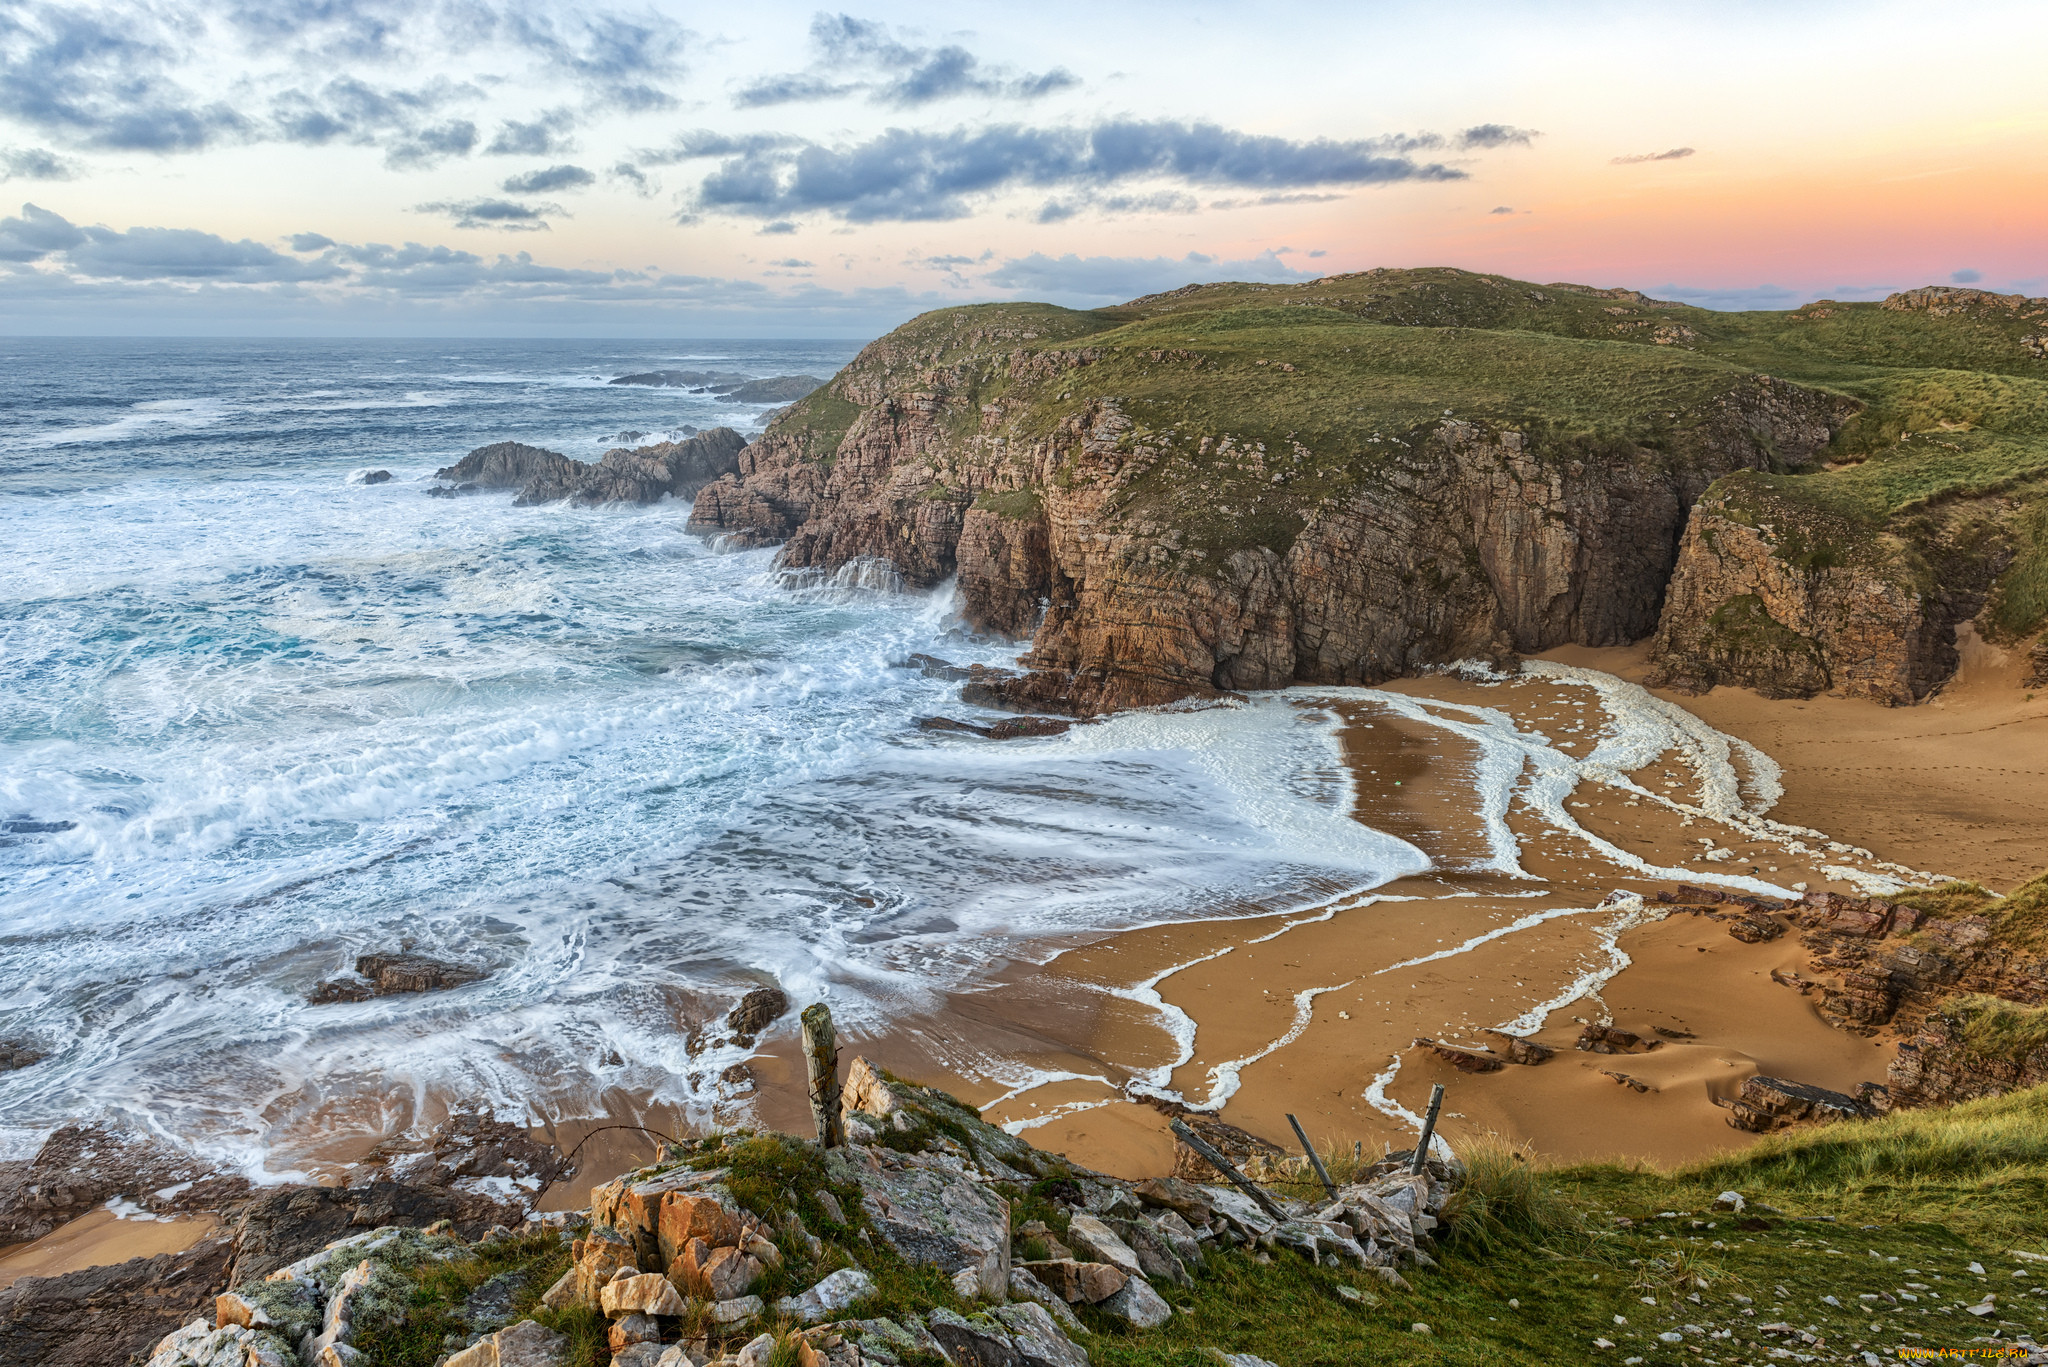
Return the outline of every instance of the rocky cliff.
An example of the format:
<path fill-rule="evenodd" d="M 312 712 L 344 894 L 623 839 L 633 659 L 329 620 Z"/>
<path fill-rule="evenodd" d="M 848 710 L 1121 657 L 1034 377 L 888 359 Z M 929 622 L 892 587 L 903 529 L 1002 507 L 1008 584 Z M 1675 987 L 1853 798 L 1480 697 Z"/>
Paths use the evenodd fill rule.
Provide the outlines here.
<path fill-rule="evenodd" d="M 1738 682 L 1779 696 L 1838 690 L 1902 704 L 1924 698 L 1953 671 L 1958 624 L 2016 643 L 2048 620 L 2048 355 L 2039 344 L 2048 301 L 1949 289 L 1913 291 L 1878 304 L 1820 303 L 1792 313 L 1711 314 L 1639 295 L 1438 270 L 1365 272 L 1295 286 L 1196 286 L 1095 313 L 1006 304 L 931 313 L 876 342 L 829 384 L 789 409 L 697 501 L 691 527 L 735 547 L 779 545 L 785 568 L 930 588 L 954 577 L 971 625 L 1031 642 L 1024 674 L 977 688 L 982 702 L 1077 712 L 1299 682 L 1370 682 L 1452 659 L 1655 638 L 1662 679 L 1683 688 Z"/>
<path fill-rule="evenodd" d="M 957 575 L 962 613 L 973 626 L 1031 640 L 1025 676 L 993 682 L 983 696 L 1010 704 L 1080 712 L 1298 682 L 1369 683 L 1444 660 L 1635 640 L 1653 631 L 1689 506 L 1720 476 L 1804 461 L 1824 449 L 1855 403 L 1665 344 L 1651 332 L 1613 335 L 1607 294 L 1574 299 L 1553 333 L 1517 325 L 1488 331 L 1381 322 L 1379 274 L 1284 302 L 1222 286 L 1090 315 L 1038 306 L 991 306 L 930 314 L 872 345 L 824 389 L 796 405 L 740 456 L 738 472 L 699 493 L 690 527 L 739 547 L 780 543 L 783 566 L 828 574 L 879 561 L 908 587 L 930 587 Z M 1482 276 L 1490 309 L 1540 310 L 1557 297 Z"/>
<path fill-rule="evenodd" d="M 518 506 L 567 500 L 580 507 L 616 503 L 651 503 L 667 496 L 691 500 L 705 484 L 734 471 L 745 439 L 732 429 L 721 427 L 679 441 L 608 451 L 593 465 L 545 449 L 508 441 L 477 448 L 455 464 L 437 471 L 436 478 L 457 481 L 462 488 L 518 488 Z"/>

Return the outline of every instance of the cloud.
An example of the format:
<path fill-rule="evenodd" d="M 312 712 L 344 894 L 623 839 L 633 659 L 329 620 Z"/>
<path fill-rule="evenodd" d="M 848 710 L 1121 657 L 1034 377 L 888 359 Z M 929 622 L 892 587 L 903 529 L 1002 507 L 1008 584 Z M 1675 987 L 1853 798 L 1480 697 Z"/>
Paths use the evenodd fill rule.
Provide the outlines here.
<path fill-rule="evenodd" d="M 1678 160 L 1690 157 L 1696 154 L 1692 147 L 1676 147 L 1663 152 L 1617 156 L 1611 159 L 1611 164 L 1621 165 Z"/>
<path fill-rule="evenodd" d="M 1270 250 L 1250 259 L 1224 260 L 1192 251 L 1182 258 L 1081 257 L 1072 253 L 1054 257 L 1039 253 L 1005 261 L 981 277 L 987 284 L 1039 298 L 1098 304 L 1167 291 L 1188 284 L 1231 280 L 1288 283 L 1318 278 L 1318 272 L 1296 270 L 1286 265 L 1277 251 Z"/>
<path fill-rule="evenodd" d="M 966 216 L 970 199 L 1017 188 L 1079 187 L 1092 192 L 1129 180 L 1162 179 L 1193 185 L 1277 190 L 1319 186 L 1465 179 L 1467 173 L 1435 162 L 1421 163 L 1389 149 L 1385 139 L 1300 141 L 1245 133 L 1207 123 L 1119 120 L 1082 128 L 1032 128 L 1013 124 L 939 132 L 891 129 L 865 142 L 837 147 L 776 141 L 739 149 L 700 183 L 696 208 L 779 220 L 818 210 L 851 222 L 942 220 Z M 716 136 L 691 144 L 698 156 L 715 156 Z M 673 157 L 690 155 L 680 141 Z"/>
<path fill-rule="evenodd" d="M 335 240 L 319 233 L 303 232 L 292 235 L 290 239 L 291 249 L 296 252 L 307 253 L 319 251 L 336 245 Z"/>
<path fill-rule="evenodd" d="M 627 183 L 635 194 L 649 199 L 660 192 L 660 183 L 629 162 L 621 161 L 610 168 L 608 175 L 615 180 Z"/>
<path fill-rule="evenodd" d="M 1951 282 L 1958 284 L 1972 284 L 1981 281 L 1983 277 L 1979 270 L 1964 267 L 1951 273 Z"/>
<path fill-rule="evenodd" d="M 544 113 L 533 121 L 507 120 L 501 123 L 497 132 L 484 150 L 488 155 L 514 155 L 537 156 L 553 154 L 569 150 L 572 144 L 568 135 L 573 127 L 573 116 L 566 110 L 558 109 Z"/>
<path fill-rule="evenodd" d="M 772 266 L 789 269 L 806 269 L 814 267 L 814 262 L 793 257 L 775 260 L 768 263 Z"/>
<path fill-rule="evenodd" d="M 1489 211 L 1489 215 L 1513 215 L 1516 211 L 1510 206 L 1497 206 Z"/>
<path fill-rule="evenodd" d="M 555 14 L 528 0 L 282 0 L 216 6 L 197 0 L 109 0 L 94 6 L 17 0 L 0 10 L 0 117 L 37 130 L 61 147 L 177 153 L 223 144 L 280 141 L 320 145 L 335 142 L 384 146 L 393 165 L 419 165 L 471 151 L 478 142 L 473 123 L 452 106 L 482 102 L 509 80 L 530 100 L 534 91 L 573 89 L 585 106 L 651 110 L 674 105 L 666 86 L 681 78 L 687 31 L 659 13 L 601 9 Z M 564 150 L 569 116 L 558 110 L 535 121 L 508 120 L 490 146 L 511 155 L 550 155 Z M 382 82 L 374 69 L 387 64 L 442 70 L 448 74 L 415 89 Z"/>
<path fill-rule="evenodd" d="M 1031 101 L 1081 82 L 1062 67 L 1038 73 L 1020 73 L 1003 66 L 985 66 L 979 57 L 958 45 L 932 47 L 909 44 L 883 24 L 843 14 L 818 13 L 810 24 L 811 62 L 804 70 L 761 77 L 740 88 L 734 102 L 744 108 L 822 101 L 865 92 L 874 103 L 907 109 L 962 95 Z"/>
<path fill-rule="evenodd" d="M 11 180 L 65 181 L 77 178 L 84 173 L 79 164 L 42 148 L 0 149 L 0 182 Z"/>
<path fill-rule="evenodd" d="M 1227 210 L 1250 207 L 1263 207 L 1286 204 L 1330 202 L 1345 199 L 1346 195 L 1299 192 L 1269 194 L 1248 198 L 1229 198 L 1210 201 L 1207 207 L 1214 210 Z"/>
<path fill-rule="evenodd" d="M 792 235 L 798 231 L 797 224 L 783 219 L 766 223 L 759 231 L 761 235 Z"/>
<path fill-rule="evenodd" d="M 1524 129 L 1498 123 L 1485 123 L 1460 130 L 1455 136 L 1455 145 L 1462 150 L 1490 149 L 1513 145 L 1528 146 L 1541 134 L 1536 130 Z"/>
<path fill-rule="evenodd" d="M 506 179 L 500 187 L 507 193 L 524 194 L 543 193 L 587 187 L 596 181 L 595 174 L 584 168 L 566 163 L 548 168 L 535 170 Z"/>
<path fill-rule="evenodd" d="M 448 215 L 456 228 L 473 229 L 489 228 L 510 231 L 543 231 L 548 229 L 547 216 L 569 217 L 565 209 L 550 202 L 528 205 L 500 199 L 478 199 L 469 201 L 446 201 L 423 203 L 415 206 L 415 212 Z"/>
<path fill-rule="evenodd" d="M 304 282 L 331 279 L 337 272 L 329 264 L 304 262 L 246 238 L 236 242 L 200 230 L 148 227 L 118 231 L 101 226 L 81 227 L 35 204 L 24 204 L 20 216 L 0 219 L 0 259 L 24 264 L 51 260 L 80 276 L 105 278 L 227 281 L 237 283 Z"/>

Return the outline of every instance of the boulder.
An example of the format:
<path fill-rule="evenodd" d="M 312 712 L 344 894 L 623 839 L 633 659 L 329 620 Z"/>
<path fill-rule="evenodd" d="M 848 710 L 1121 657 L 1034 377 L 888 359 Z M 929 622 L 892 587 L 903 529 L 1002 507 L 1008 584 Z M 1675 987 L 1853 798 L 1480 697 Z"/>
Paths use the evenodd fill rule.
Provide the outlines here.
<path fill-rule="evenodd" d="M 1193 1279 L 1177 1247 L 1178 1240 L 1170 1240 L 1155 1221 L 1139 1218 L 1104 1221 L 1136 1256 L 1140 1273 L 1149 1279 L 1166 1281 L 1179 1286 L 1192 1286 Z M 1191 1247 L 1194 1242 L 1191 1236 L 1180 1247 Z"/>
<path fill-rule="evenodd" d="M 1204 1188 L 1174 1177 L 1142 1180 L 1133 1186 L 1132 1193 L 1145 1205 L 1174 1211 L 1192 1226 L 1208 1225 L 1212 1206 Z"/>
<path fill-rule="evenodd" d="M 1044 1306 L 1069 1337 L 1086 1332 L 1079 1320 L 1068 1307 L 1066 1300 L 1050 1288 L 1026 1266 L 1018 1265 L 1012 1267 L 1009 1289 L 1012 1299 L 1028 1300 Z"/>
<path fill-rule="evenodd" d="M 741 1324 L 757 1318 L 764 1312 L 765 1304 L 761 1297 L 753 1294 L 732 1299 L 716 1301 L 711 1305 L 710 1318 L 714 1323 L 722 1325 Z"/>
<path fill-rule="evenodd" d="M 1428 1049 L 1439 1059 L 1464 1072 L 1473 1073 L 1482 1073 L 1500 1071 L 1505 1066 L 1501 1060 L 1490 1055 L 1442 1044 L 1425 1037 L 1413 1039 L 1414 1046 Z"/>
<path fill-rule="evenodd" d="M 358 980 L 338 979 L 319 984 L 306 998 L 311 1005 L 367 1000 L 371 997 L 453 989 L 488 977 L 487 969 L 406 952 L 362 955 L 354 962 Z"/>
<path fill-rule="evenodd" d="M 607 1337 L 608 1345 L 615 1354 L 623 1351 L 637 1344 L 659 1342 L 660 1332 L 655 1320 L 651 1315 L 643 1313 L 629 1313 L 614 1320 L 609 1327 Z"/>
<path fill-rule="evenodd" d="M 1172 1308 L 1143 1278 L 1129 1278 L 1121 1291 L 1099 1303 L 1099 1308 L 1124 1320 L 1139 1328 L 1155 1328 L 1166 1323 L 1173 1313 Z"/>
<path fill-rule="evenodd" d="M 1079 1253 L 1096 1262 L 1112 1265 L 1128 1277 L 1142 1276 L 1144 1272 L 1137 1254 L 1106 1222 L 1092 1215 L 1078 1213 L 1072 1217 L 1065 1239 Z"/>
<path fill-rule="evenodd" d="M 789 1004 L 786 994 L 778 987 L 766 986 L 750 990 L 727 1016 L 727 1025 L 741 1045 L 750 1046 L 764 1028 L 787 1012 Z"/>
<path fill-rule="evenodd" d="M 1731 1112 L 1727 1123 L 1734 1128 L 1759 1133 L 1802 1121 L 1827 1121 L 1867 1117 L 1876 1113 L 1872 1107 L 1858 1098 L 1814 1086 L 1758 1075 L 1745 1080 L 1736 1098 L 1724 1103 Z"/>
<path fill-rule="evenodd" d="M 1660 1046 L 1662 1042 L 1656 1039 L 1646 1039 L 1636 1034 L 1610 1026 L 1588 1024 L 1583 1028 L 1575 1046 L 1578 1050 L 1606 1054 L 1647 1052 Z"/>
<path fill-rule="evenodd" d="M 1078 1261 L 1073 1259 L 1055 1259 L 1025 1263 L 1020 1266 L 1054 1294 L 1070 1304 L 1097 1304 L 1121 1290 L 1130 1275 L 1107 1263 Z"/>
<path fill-rule="evenodd" d="M 965 1174 L 958 1161 L 926 1154 L 900 1154 L 890 1150 L 854 1148 L 846 1165 L 862 1192 L 862 1206 L 878 1234 L 909 1262 L 936 1266 L 949 1274 L 973 1268 L 983 1297 L 1001 1300 L 1007 1287 L 1010 1262 L 1009 1213 L 1005 1200 Z"/>
<path fill-rule="evenodd" d="M 707 1243 L 730 1242 L 737 1230 L 737 1216 L 728 1194 L 717 1186 L 728 1175 L 722 1168 L 703 1172 L 680 1168 L 644 1179 L 633 1173 L 591 1190 L 592 1229 L 609 1229 L 632 1245 L 641 1264 L 651 1267 L 664 1267 L 691 1237 L 704 1238 Z M 664 1212 L 673 1203 L 674 1207 L 664 1232 Z"/>
<path fill-rule="evenodd" d="M 856 1268 L 844 1268 L 832 1273 L 801 1293 L 777 1300 L 775 1310 L 807 1324 L 817 1323 L 833 1317 L 857 1302 L 877 1293 L 878 1287 L 867 1273 Z"/>
<path fill-rule="evenodd" d="M 298 1355 L 281 1340 L 268 1333 L 236 1326 L 214 1328 L 201 1318 L 162 1338 L 148 1359 L 145 1367 L 296 1367 Z M 50 1363 L 63 1362 L 69 1367 L 70 1359 L 42 1359 Z"/>
<path fill-rule="evenodd" d="M 684 1313 L 685 1303 L 673 1284 L 659 1273 L 638 1273 L 615 1277 L 601 1288 L 599 1299 L 600 1309 L 608 1316 L 616 1317 L 637 1315 L 676 1316 Z"/>
<path fill-rule="evenodd" d="M 588 1237 L 572 1245 L 574 1288 L 570 1302 L 592 1308 L 600 1308 L 603 1291 L 622 1273 L 638 1273 L 639 1267 L 633 1246 L 609 1229 L 593 1228 Z"/>
<path fill-rule="evenodd" d="M 502 1329 L 447 1359 L 442 1367 L 564 1367 L 568 1360 L 569 1339 L 531 1320 L 524 1320 Z"/>
<path fill-rule="evenodd" d="M 364 485 L 375 485 L 390 482 L 392 478 L 391 471 L 383 469 L 366 471 L 362 476 L 360 482 Z"/>
<path fill-rule="evenodd" d="M 1536 1066 L 1552 1058 L 1555 1051 L 1550 1047 L 1529 1039 L 1497 1030 L 1489 1030 L 1485 1033 L 1496 1036 L 1504 1042 L 1505 1051 L 1504 1056 L 1508 1063 L 1526 1066 Z"/>
<path fill-rule="evenodd" d="M 942 1308 L 925 1317 L 928 1330 L 952 1361 L 963 1367 L 1088 1367 L 1088 1354 L 1066 1337 L 1048 1311 L 1032 1302 L 1002 1306 L 967 1318 Z"/>

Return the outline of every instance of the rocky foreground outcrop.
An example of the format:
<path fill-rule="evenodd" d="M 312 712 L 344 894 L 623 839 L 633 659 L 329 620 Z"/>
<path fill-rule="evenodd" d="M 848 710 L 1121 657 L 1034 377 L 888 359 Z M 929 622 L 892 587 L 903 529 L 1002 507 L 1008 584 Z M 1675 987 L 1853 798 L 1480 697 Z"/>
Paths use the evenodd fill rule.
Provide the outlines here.
<path fill-rule="evenodd" d="M 608 451 L 593 465 L 548 450 L 515 442 L 502 442 L 475 449 L 454 465 L 437 470 L 436 478 L 455 482 L 455 489 L 518 488 L 517 507 L 566 500 L 579 507 L 619 503 L 647 504 L 665 497 L 692 499 L 707 483 L 738 470 L 737 456 L 747 442 L 735 430 L 721 427 L 682 440 Z"/>
<path fill-rule="evenodd" d="M 989 1125 L 948 1095 L 888 1077 L 856 1058 L 843 1095 L 846 1145 L 829 1150 L 783 1136 L 732 1132 L 668 1147 L 658 1162 L 592 1190 L 590 1208 L 481 1230 L 456 1218 L 356 1221 L 311 1249 L 263 1241 L 257 1222 L 245 1219 L 232 1254 L 217 1247 L 185 1272 L 221 1276 L 206 1308 L 153 1339 L 148 1367 L 349 1367 L 440 1332 L 441 1367 L 566 1367 L 575 1335 L 600 1333 L 612 1367 L 766 1367 L 771 1362 L 817 1367 L 1087 1367 L 1098 1335 L 1145 1335 L 1175 1320 L 1174 1299 L 1212 1274 L 1211 1251 L 1241 1246 L 1263 1261 L 1293 1256 L 1403 1289 L 1402 1265 L 1423 1265 L 1458 1173 L 1436 1161 L 1413 1175 L 1395 1161 L 1364 1167 L 1331 1197 L 1305 1202 L 1170 1177 L 1130 1183 L 1086 1171 Z M 1238 1367 L 1272 1365 L 1215 1344 L 1205 1358 Z M 333 1228 L 308 1219 L 298 1232 Z"/>

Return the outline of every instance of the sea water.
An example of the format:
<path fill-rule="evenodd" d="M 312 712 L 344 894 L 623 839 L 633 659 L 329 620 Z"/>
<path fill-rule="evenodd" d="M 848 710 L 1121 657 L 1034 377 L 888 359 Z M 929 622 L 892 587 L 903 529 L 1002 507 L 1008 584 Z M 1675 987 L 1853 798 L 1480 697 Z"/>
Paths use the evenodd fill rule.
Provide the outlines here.
<path fill-rule="evenodd" d="M 590 461 L 606 449 L 725 423 L 755 436 L 770 409 L 703 393 L 613 385 L 612 376 L 667 367 L 828 376 L 858 349 L 852 342 L 18 341 L 0 343 L 0 1035 L 48 1053 L 43 1063 L 0 1075 L 0 1136 L 17 1153 L 60 1122 L 107 1114 L 255 1170 L 326 1132 L 403 1124 L 407 1099 L 435 1095 L 527 1122 L 595 1114 L 614 1087 L 693 1108 L 717 1103 L 721 1056 L 690 1053 L 690 1033 L 761 982 L 832 1004 L 846 1030 L 879 1031 L 1027 945 L 1075 931 L 1278 907 L 1374 885 L 1424 864 L 1418 851 L 1356 823 L 1329 712 L 1299 700 L 1133 714 L 1056 737 L 1005 742 L 917 729 L 922 716 L 974 717 L 951 682 L 905 665 L 911 654 L 1006 665 L 1019 647 L 963 631 L 949 590 L 919 595 L 779 575 L 770 550 L 723 554 L 685 531 L 688 506 L 514 508 L 510 491 L 432 499 L 433 473 L 478 444 L 516 438 Z M 366 952 L 402 947 L 487 968 L 488 978 L 455 991 L 313 1006 L 306 994 Z"/>

